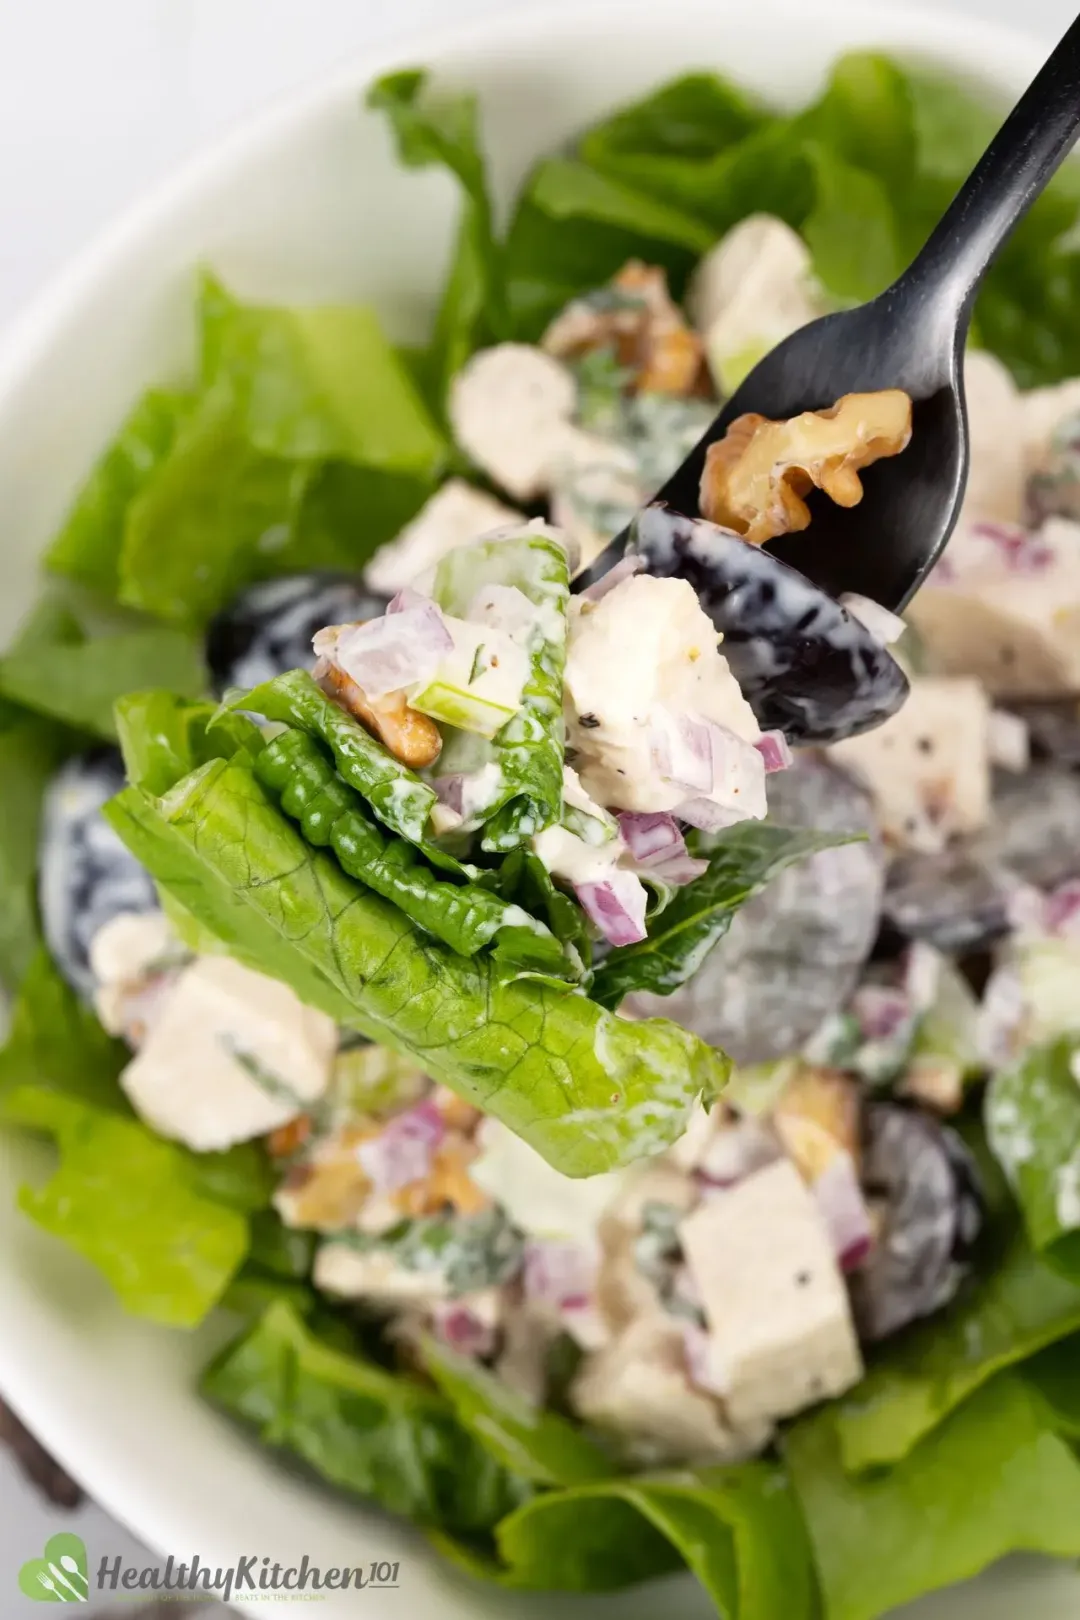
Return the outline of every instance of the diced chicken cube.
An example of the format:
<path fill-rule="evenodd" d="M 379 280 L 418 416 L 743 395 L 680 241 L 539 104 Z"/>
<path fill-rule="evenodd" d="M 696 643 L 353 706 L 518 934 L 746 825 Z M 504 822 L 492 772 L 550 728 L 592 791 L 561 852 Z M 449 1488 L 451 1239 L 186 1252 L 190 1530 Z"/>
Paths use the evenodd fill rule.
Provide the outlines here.
<path fill-rule="evenodd" d="M 227 957 L 202 957 L 182 971 L 140 1051 L 124 1071 L 120 1080 L 136 1111 L 163 1136 L 181 1141 L 197 1151 L 214 1151 L 266 1134 L 291 1120 L 327 1090 L 337 1047 L 337 1028 L 328 1015 L 304 1005 L 290 988 Z"/>
<path fill-rule="evenodd" d="M 970 349 L 965 358 L 965 387 L 968 407 L 971 461 L 963 515 L 1009 523 L 1020 522 L 1023 512 L 1027 464 L 1026 448 L 1020 424 L 1020 394 L 1007 367 L 987 351 Z"/>
<path fill-rule="evenodd" d="M 320 1246 L 315 1258 L 313 1280 L 316 1287 L 343 1298 L 363 1300 L 376 1307 L 390 1309 L 419 1304 L 433 1304 L 448 1297 L 449 1289 L 443 1272 L 432 1269 L 419 1270 L 401 1266 L 390 1251 L 376 1249 L 366 1252 L 342 1243 L 330 1242 Z"/>
<path fill-rule="evenodd" d="M 184 953 L 163 912 L 158 910 L 147 912 L 121 912 L 110 919 L 95 935 L 90 945 L 89 958 L 94 977 L 99 984 L 115 985 L 134 984 L 161 962 L 182 957 Z"/>
<path fill-rule="evenodd" d="M 990 704 L 978 680 L 943 677 L 913 678 L 910 696 L 901 711 L 877 729 L 835 745 L 831 751 L 839 763 L 861 777 L 872 791 L 883 834 L 897 845 L 932 853 L 942 850 L 952 836 L 978 830 L 988 822 L 990 803 Z"/>
<path fill-rule="evenodd" d="M 583 1179 L 568 1178 L 552 1168 L 539 1154 L 506 1126 L 491 1117 L 484 1119 L 478 1134 L 479 1155 L 468 1168 L 472 1181 L 508 1212 L 517 1227 L 532 1237 L 564 1237 L 588 1246 L 594 1244 L 598 1220 L 624 1184 L 625 1172 L 614 1172 Z"/>
<path fill-rule="evenodd" d="M 476 354 L 452 382 L 448 412 L 457 442 L 490 477 L 516 500 L 528 502 L 547 492 L 576 409 L 578 390 L 571 370 L 536 347 L 506 342 Z"/>
<path fill-rule="evenodd" d="M 761 733 L 754 715 L 718 646 L 717 632 L 687 581 L 637 575 L 624 580 L 597 602 L 573 598 L 565 684 L 569 744 L 577 753 L 576 768 L 587 792 L 602 805 L 629 811 L 671 811 L 690 798 L 705 796 L 748 818 L 765 816 L 764 764 L 752 745 Z M 690 760 L 681 728 L 699 730 L 710 721 L 728 735 L 720 760 L 717 747 L 706 746 Z M 688 783 L 690 769 L 706 773 L 696 788 Z M 665 748 L 670 756 L 666 769 L 660 756 Z"/>
<path fill-rule="evenodd" d="M 366 583 L 372 590 L 391 596 L 433 570 L 445 555 L 463 545 L 471 543 L 488 532 L 524 521 L 520 513 L 460 479 L 451 479 L 428 501 L 396 538 L 380 548 L 366 570 Z"/>
<path fill-rule="evenodd" d="M 571 1403 L 582 1418 L 622 1439 L 643 1462 L 657 1464 L 686 1462 L 703 1464 L 739 1461 L 755 1453 L 767 1443 L 772 1429 L 767 1425 L 731 1426 L 717 1400 L 694 1388 L 688 1378 L 682 1329 L 674 1318 L 658 1313 L 636 1318 L 610 1345 L 585 1359 L 570 1390 Z"/>
<path fill-rule="evenodd" d="M 826 1226 L 813 1197 L 791 1162 L 783 1161 L 762 1170 L 728 1191 L 716 1194 L 682 1222 L 679 1236 L 703 1303 L 709 1336 L 711 1372 L 733 1424 L 746 1426 L 790 1416 L 825 1398 L 839 1396 L 861 1378 L 863 1370 L 848 1297 Z"/>
<path fill-rule="evenodd" d="M 720 392 L 731 395 L 757 362 L 780 341 L 826 311 L 825 297 L 813 277 L 811 255 L 802 238 L 780 219 L 762 214 L 748 217 L 727 234 L 701 261 L 692 280 L 688 303 L 696 327 L 703 336 L 710 367 Z"/>
<path fill-rule="evenodd" d="M 1052 698 L 1080 690 L 1080 524 L 1052 518 L 1033 536 L 1018 530 L 968 529 L 959 531 L 927 585 L 916 595 L 907 613 L 939 668 L 948 673 L 974 676 L 994 698 Z"/>

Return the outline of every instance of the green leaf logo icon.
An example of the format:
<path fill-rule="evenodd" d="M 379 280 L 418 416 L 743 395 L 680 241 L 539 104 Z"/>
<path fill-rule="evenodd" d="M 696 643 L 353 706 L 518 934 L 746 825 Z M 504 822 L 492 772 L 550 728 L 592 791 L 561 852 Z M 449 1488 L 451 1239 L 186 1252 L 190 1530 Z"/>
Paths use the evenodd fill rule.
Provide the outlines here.
<path fill-rule="evenodd" d="M 22 1566 L 19 1576 L 19 1588 L 28 1597 L 36 1601 L 59 1603 L 87 1603 L 89 1590 L 87 1550 L 82 1540 L 74 1534 L 60 1533 L 50 1538 L 41 1557 L 32 1559 Z"/>

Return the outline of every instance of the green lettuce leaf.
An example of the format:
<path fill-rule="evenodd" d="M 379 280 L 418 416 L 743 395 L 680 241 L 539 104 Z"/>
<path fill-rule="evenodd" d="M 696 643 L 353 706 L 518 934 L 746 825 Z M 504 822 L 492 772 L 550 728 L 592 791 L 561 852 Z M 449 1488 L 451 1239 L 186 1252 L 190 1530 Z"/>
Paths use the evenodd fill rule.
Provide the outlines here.
<path fill-rule="evenodd" d="M 57 768 L 71 751 L 75 740 L 61 727 L 48 720 L 14 708 L 0 717 L 0 888 L 0 983 L 11 992 L 17 987 L 31 963 L 38 935 L 35 881 L 44 791 Z"/>
<path fill-rule="evenodd" d="M 484 157 L 481 147 L 476 97 L 470 93 L 452 92 L 433 87 L 424 71 L 406 70 L 384 76 L 371 87 L 366 98 L 368 107 L 387 115 L 400 161 L 409 168 L 445 167 L 455 176 L 463 193 L 463 209 L 446 286 L 436 318 L 432 340 L 423 365 L 431 392 L 441 411 L 450 381 L 479 346 L 507 335 L 506 299 L 500 247 L 496 239 Z"/>
<path fill-rule="evenodd" d="M 128 509 L 171 451 L 180 425 L 191 407 L 192 399 L 187 393 L 151 390 L 136 404 L 113 441 L 92 470 L 46 554 L 45 566 L 53 572 L 69 577 L 113 600 L 119 595 L 119 564 Z"/>
<path fill-rule="evenodd" d="M 488 851 L 510 851 L 561 819 L 565 731 L 562 689 L 566 655 L 569 572 L 566 551 L 556 539 L 526 531 L 521 536 L 455 549 L 438 566 L 434 597 L 449 614 L 465 618 L 480 587 L 497 584 L 518 589 L 533 603 L 536 613 L 529 645 L 530 673 L 523 691 L 521 709 L 493 739 L 489 756 L 499 767 L 500 788 L 492 803 L 486 807 L 487 824 L 482 846 Z"/>
<path fill-rule="evenodd" d="M 417 1059 L 422 1068 L 503 1121 L 567 1175 L 590 1175 L 659 1151 L 682 1133 L 697 1095 L 712 1095 L 726 1081 L 727 1062 L 694 1037 L 664 1020 L 624 1023 L 582 996 L 560 994 L 541 983 L 501 984 L 490 958 L 465 959 L 417 936 L 398 910 L 358 887 L 332 860 L 311 850 L 268 799 L 242 754 L 228 764 L 214 760 L 159 800 L 130 787 L 108 806 L 109 820 L 162 886 L 252 964 L 292 985 L 304 1000 L 339 1012 L 337 1020 Z"/>
<path fill-rule="evenodd" d="M 194 1327 L 217 1303 L 248 1249 L 248 1228 L 244 1214 L 206 1195 L 188 1154 L 153 1134 L 138 1122 L 67 1100 L 54 1113 L 52 1125 L 60 1157 L 59 1167 L 43 1188 L 21 1188 L 18 1207 L 47 1231 L 69 1244 L 99 1269 L 128 1311 L 170 1326 Z"/>
<path fill-rule="evenodd" d="M 202 1391 L 213 1403 L 256 1429 L 266 1444 L 293 1452 L 327 1481 L 420 1523 L 461 1534 L 486 1531 L 527 1494 L 527 1486 L 504 1471 L 456 1420 L 451 1406 L 439 1393 L 403 1375 L 395 1375 L 355 1355 L 330 1347 L 312 1334 L 289 1303 L 281 1300 L 271 1305 L 257 1324 L 223 1351 L 203 1374 Z"/>
<path fill-rule="evenodd" d="M 1080 1082 L 1075 1075 L 1080 1037 L 1066 1037 L 1026 1052 L 1012 1067 L 994 1076 L 985 1097 L 985 1124 L 988 1141 L 1020 1204 L 1032 1247 L 1080 1281 Z"/>
<path fill-rule="evenodd" d="M 1022 1239 L 1017 1239 L 993 1275 L 948 1311 L 887 1345 L 862 1381 L 835 1409 L 835 1422 L 844 1468 L 855 1472 L 900 1461 L 962 1402 L 1000 1371 L 1031 1356 L 1045 1346 L 1080 1330 L 1080 1288 L 1039 1261 Z"/>
<path fill-rule="evenodd" d="M 20 635 L 18 648 L 0 661 L 0 692 L 12 700 L 71 727 L 112 741 L 117 733 L 112 705 L 126 692 L 149 685 L 164 685 L 186 697 L 196 697 L 206 689 L 207 677 L 198 640 L 182 630 L 138 627 L 87 640 L 69 618 L 60 641 Z"/>
<path fill-rule="evenodd" d="M 257 725 L 241 713 L 222 713 L 212 704 L 188 701 L 172 692 L 156 689 L 130 692 L 118 701 L 115 708 L 116 729 L 129 782 L 153 795 L 163 794 L 185 775 L 214 758 L 227 758 L 244 747 L 255 756 L 263 747 L 263 737 Z"/>
<path fill-rule="evenodd" d="M 597 970 L 591 994 L 603 1006 L 616 1008 L 629 993 L 646 990 L 668 995 L 696 973 L 715 944 L 727 933 L 736 912 L 784 868 L 815 853 L 851 841 L 849 835 L 823 834 L 786 829 L 748 820 L 725 831 L 709 845 L 709 870 L 679 892 L 651 926 L 648 940 L 612 951 Z"/>
<path fill-rule="evenodd" d="M 817 1611 L 814 1571 L 797 1501 L 784 1471 L 770 1462 L 589 1484 L 538 1495 L 503 1521 L 495 1534 L 509 1584 L 550 1590 L 595 1591 L 616 1590 L 685 1565 L 696 1575 L 721 1614 L 733 1620 L 812 1620 Z"/>
<path fill-rule="evenodd" d="M 412 922 L 462 956 L 472 956 L 491 943 L 500 960 L 523 961 L 554 975 L 569 968 L 560 944 L 542 923 L 517 916 L 499 895 L 475 883 L 456 884 L 434 874 L 420 859 L 416 848 L 402 839 L 388 839 L 366 814 L 363 800 L 338 774 L 317 743 L 306 732 L 287 730 L 270 741 L 255 758 L 255 774 L 289 818 L 299 824 L 308 845 L 331 849 L 344 872 L 397 907 Z"/>
<path fill-rule="evenodd" d="M 403 838 L 426 849 L 425 830 L 436 796 L 435 791 L 396 758 L 360 724 L 334 704 L 305 671 L 292 671 L 244 694 L 229 699 L 230 706 L 252 711 L 270 720 L 287 724 L 320 738 L 332 752 L 339 774 L 368 802 L 378 819 Z"/>
<path fill-rule="evenodd" d="M 1008 1553 L 1024 1550 L 1071 1558 L 1080 1554 L 1080 1464 L 1068 1446 L 1054 1434 L 1036 1397 L 1012 1374 L 1001 1374 L 966 1402 L 894 1469 L 854 1480 L 844 1472 L 831 1407 L 798 1422 L 788 1433 L 784 1452 L 806 1518 L 823 1592 L 825 1620 L 871 1620 L 919 1596 L 972 1576 Z"/>
<path fill-rule="evenodd" d="M 459 1422 L 499 1462 L 517 1476 L 541 1487 L 564 1487 L 612 1477 L 618 1471 L 606 1454 L 575 1425 L 560 1415 L 532 1405 L 474 1359 L 458 1354 L 442 1344 L 428 1338 L 423 1345 L 423 1365 L 454 1409 Z"/>
<path fill-rule="evenodd" d="M 681 292 L 690 271 L 715 240 L 715 231 L 677 208 L 572 159 L 556 158 L 543 161 L 533 172 L 519 198 L 505 246 L 507 292 L 514 335 L 522 341 L 536 341 L 552 317 L 573 297 L 605 283 L 632 257 L 665 268 L 677 293 Z"/>
<path fill-rule="evenodd" d="M 53 1102 L 56 1098 L 129 1114 L 130 1110 L 117 1079 L 130 1054 L 122 1043 L 106 1034 L 92 1009 L 85 1006 L 61 978 L 44 947 L 39 947 L 33 956 L 13 1008 L 7 1041 L 0 1051 L 0 1122 L 48 1128 Z"/>
<path fill-rule="evenodd" d="M 338 460 L 403 474 L 434 474 L 448 450 L 395 352 L 383 334 L 374 311 L 364 306 L 274 307 L 241 303 L 213 278 L 205 276 L 202 290 L 204 383 L 220 389 L 234 405 L 240 433 L 252 449 L 270 457 L 302 464 Z"/>
<path fill-rule="evenodd" d="M 1049 1346 L 1025 1364 L 1022 1371 L 1025 1382 L 1034 1390 L 1049 1415 L 1054 1430 L 1074 1443 L 1080 1440 L 1080 1380 L 1077 1376 L 1077 1369 L 1080 1364 L 1080 1337 L 1076 1336 Z"/>

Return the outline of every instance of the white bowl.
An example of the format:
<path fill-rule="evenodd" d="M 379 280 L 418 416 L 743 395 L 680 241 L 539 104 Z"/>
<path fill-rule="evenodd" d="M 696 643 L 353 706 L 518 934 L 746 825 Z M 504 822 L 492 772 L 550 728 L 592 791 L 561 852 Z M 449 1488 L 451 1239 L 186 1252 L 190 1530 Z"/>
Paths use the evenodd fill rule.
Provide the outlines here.
<path fill-rule="evenodd" d="M 613 105 L 682 70 L 715 65 L 768 98 L 797 105 L 815 93 L 831 61 L 846 48 L 870 45 L 927 58 L 1005 92 L 1019 91 L 1039 62 L 1032 42 L 970 20 L 822 0 L 756 0 L 745 6 L 706 0 L 652 1 L 499 20 L 362 59 L 270 111 L 188 167 L 116 226 L 36 303 L 0 350 L 0 466 L 4 539 L 0 632 L 6 632 L 32 599 L 36 559 L 83 474 L 138 391 L 190 363 L 192 266 L 207 260 L 243 293 L 283 300 L 372 300 L 397 338 L 420 335 L 447 257 L 457 197 L 446 177 L 401 172 L 381 121 L 360 111 L 360 92 L 376 74 L 418 62 L 479 91 L 498 190 L 505 199 L 531 160 Z M 38 1164 L 33 1148 L 3 1140 L 0 1144 L 0 1390 L 92 1495 L 156 1550 L 225 1567 L 244 1554 L 331 1566 L 401 1559 L 400 1590 L 326 1596 L 319 1611 L 325 1620 L 494 1616 L 515 1620 L 544 1613 L 637 1620 L 658 1611 L 656 1588 L 602 1600 L 514 1596 L 475 1587 L 441 1567 L 412 1532 L 293 1475 L 198 1400 L 193 1381 L 221 1325 L 187 1338 L 125 1318 L 87 1266 L 15 1214 L 15 1189 Z M 1016 1560 L 977 1583 L 917 1606 L 922 1620 L 1011 1620 L 1025 1603 L 1047 1620 L 1080 1612 L 1080 1578 L 1059 1566 Z M 666 1583 L 662 1601 L 672 1620 L 712 1612 L 689 1581 Z M 281 1613 L 279 1604 L 248 1603 L 245 1614 Z"/>

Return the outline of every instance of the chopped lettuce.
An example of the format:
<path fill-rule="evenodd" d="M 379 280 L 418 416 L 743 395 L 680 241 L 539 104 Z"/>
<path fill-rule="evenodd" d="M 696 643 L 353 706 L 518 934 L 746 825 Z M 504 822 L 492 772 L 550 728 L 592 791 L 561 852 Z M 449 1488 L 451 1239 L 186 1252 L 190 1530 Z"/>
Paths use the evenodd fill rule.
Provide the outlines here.
<path fill-rule="evenodd" d="M 1080 1287 L 1039 1261 L 1020 1237 L 990 1275 L 975 1290 L 955 1303 L 948 1311 L 882 1347 L 863 1381 L 835 1408 L 836 1430 L 845 1469 L 855 1472 L 900 1461 L 964 1400 L 1001 1370 L 1080 1330 Z"/>
<path fill-rule="evenodd" d="M 1028 1050 L 1020 1059 L 992 1079 L 985 1098 L 985 1121 L 988 1141 L 1021 1206 L 1028 1235 L 1035 1249 L 1080 1282 L 1080 1078 L 1080 1038 L 1065 1037 L 1049 1044 Z"/>
<path fill-rule="evenodd" d="M 591 993 L 602 1005 L 614 1008 L 631 992 L 646 990 L 668 995 L 697 973 L 711 950 L 727 932 L 736 912 L 785 867 L 827 848 L 850 842 L 851 836 L 790 830 L 748 820 L 727 830 L 709 844 L 709 871 L 679 891 L 650 927 L 649 937 L 641 943 L 612 950 L 598 969 Z"/>
<path fill-rule="evenodd" d="M 206 385 L 220 387 L 233 405 L 240 434 L 254 451 L 298 465 L 339 460 L 396 473 L 423 475 L 439 471 L 448 450 L 370 307 L 363 306 L 274 307 L 241 303 L 210 275 L 203 285 L 203 372 Z"/>
<path fill-rule="evenodd" d="M 562 819 L 565 743 L 562 688 L 566 655 L 569 570 L 565 548 L 550 535 L 525 529 L 521 535 L 457 549 L 444 558 L 436 574 L 435 597 L 448 614 L 466 616 L 481 587 L 497 585 L 519 590 L 536 609 L 527 646 L 531 669 L 523 691 L 521 709 L 494 737 L 489 757 L 498 768 L 496 792 L 484 812 L 487 824 L 482 846 L 488 851 L 510 851 Z"/>
<path fill-rule="evenodd" d="M 686 1565 L 699 1580 L 721 1615 L 736 1620 L 813 1620 L 817 1613 L 816 1580 L 798 1503 L 785 1472 L 773 1463 L 762 1463 L 599 1482 L 536 1495 L 497 1526 L 496 1537 L 508 1584 L 546 1590 L 597 1591 L 617 1590 Z"/>
<path fill-rule="evenodd" d="M 272 1304 L 254 1327 L 225 1348 L 203 1375 L 202 1391 L 214 1404 L 256 1429 L 267 1444 L 293 1452 L 326 1481 L 427 1526 L 461 1534 L 477 1534 L 489 1529 L 528 1494 L 528 1487 L 498 1464 L 455 1418 L 453 1407 L 440 1393 L 408 1376 L 397 1376 L 354 1353 L 331 1347 L 315 1336 L 285 1300 Z"/>
<path fill-rule="evenodd" d="M 387 114 L 401 163 L 412 168 L 443 166 L 453 174 L 463 191 L 463 208 L 443 299 L 437 313 L 430 347 L 423 357 L 422 372 L 441 412 L 450 381 L 482 342 L 508 335 L 501 247 L 496 238 L 484 157 L 481 147 L 476 96 L 432 86 L 426 72 L 407 70 L 383 76 L 368 90 L 367 107 Z"/>
<path fill-rule="evenodd" d="M 850 1478 L 843 1466 L 831 1407 L 796 1422 L 785 1440 L 785 1456 L 806 1518 L 822 1589 L 825 1620 L 871 1620 L 932 1590 L 971 1577 L 1011 1551 L 1029 1550 L 1066 1558 L 1080 1556 L 1080 1461 L 1054 1433 L 1036 1396 L 1014 1375 L 1005 1373 L 988 1383 L 893 1468 L 868 1477 Z"/>
<path fill-rule="evenodd" d="M 1034 1390 L 1048 1412 L 1055 1431 L 1075 1443 L 1080 1441 L 1080 1380 L 1077 1376 L 1078 1359 L 1080 1355 L 1080 1335 L 1049 1346 L 1025 1364 L 1022 1371 L 1025 1382 Z"/>
<path fill-rule="evenodd" d="M 17 645 L 0 663 L 0 693 L 26 707 L 76 729 L 110 740 L 116 738 L 114 703 L 128 692 L 148 685 L 164 685 L 187 697 L 195 697 L 205 690 L 207 679 L 199 642 L 182 630 L 142 624 L 90 638 L 75 615 L 68 613 L 52 617 L 50 626 L 37 617 L 40 633 L 34 635 L 30 626 L 20 634 Z"/>
<path fill-rule="evenodd" d="M 46 566 L 55 573 L 67 576 L 113 599 L 119 595 L 119 566 L 127 514 L 133 501 L 171 451 L 179 428 L 192 404 L 190 394 L 151 389 L 135 405 L 114 439 L 90 473 L 45 557 Z"/>
<path fill-rule="evenodd" d="M 43 796 L 50 779 L 72 747 L 74 739 L 60 726 L 44 718 L 10 706 L 0 714 L 0 956 L 0 985 L 13 992 L 30 966 L 38 936 L 35 884 Z"/>
<path fill-rule="evenodd" d="M 519 1477 L 541 1487 L 566 1487 L 610 1478 L 617 1470 L 603 1450 L 565 1417 L 532 1405 L 497 1376 L 474 1359 L 459 1354 L 430 1338 L 424 1342 L 423 1365 L 445 1397 L 450 1401 L 462 1426 L 498 1461 Z"/>
<path fill-rule="evenodd" d="M 93 1012 L 81 1005 L 41 951 L 30 968 L 15 1008 L 10 1036 L 0 1056 L 0 1121 L 52 1135 L 59 1153 L 59 1167 L 41 1188 L 22 1187 L 18 1206 L 47 1231 L 68 1243 L 100 1270 L 128 1311 L 171 1326 L 194 1327 L 219 1299 L 248 1251 L 248 1212 L 266 1203 L 270 1190 L 263 1156 L 252 1146 L 200 1157 L 161 1139 L 134 1118 L 116 1081 L 128 1053 L 102 1030 Z"/>
<path fill-rule="evenodd" d="M 681 1135 L 698 1094 L 712 1095 L 726 1080 L 727 1063 L 695 1037 L 663 1020 L 624 1023 L 582 996 L 564 995 L 542 983 L 500 984 L 496 964 L 484 956 L 468 960 L 418 936 L 400 912 L 355 884 L 330 858 L 311 850 L 264 793 L 243 750 L 232 761 L 212 760 L 159 799 L 130 786 L 108 807 L 109 820 L 162 886 L 250 963 L 291 984 L 302 998 L 335 1013 L 339 1021 L 414 1057 L 428 1072 L 503 1121 L 567 1175 L 590 1175 L 658 1151 Z"/>

